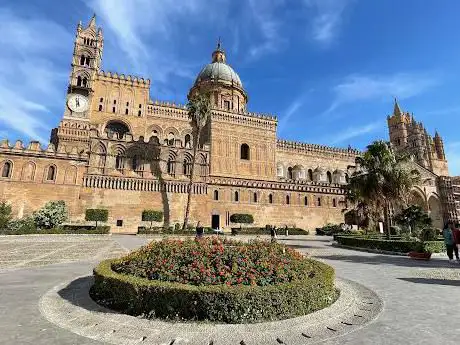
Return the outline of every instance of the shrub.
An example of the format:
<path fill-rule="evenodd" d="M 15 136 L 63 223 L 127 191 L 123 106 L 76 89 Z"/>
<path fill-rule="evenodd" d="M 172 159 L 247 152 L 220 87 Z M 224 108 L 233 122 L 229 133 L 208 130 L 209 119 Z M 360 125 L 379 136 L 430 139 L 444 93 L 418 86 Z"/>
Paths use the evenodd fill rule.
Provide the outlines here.
<path fill-rule="evenodd" d="M 439 231 L 438 229 L 430 227 L 429 227 L 422 229 L 422 230 L 420 234 L 420 240 L 423 241 L 433 241 L 437 239 Z"/>
<path fill-rule="evenodd" d="M 252 224 L 254 221 L 254 219 L 252 215 L 250 214 L 232 214 L 230 217 L 230 221 L 233 223 L 248 224 Z"/>
<path fill-rule="evenodd" d="M 163 212 L 159 211 L 151 210 L 143 210 L 142 215 L 142 221 L 149 221 L 150 223 L 150 227 L 152 227 L 152 222 L 161 222 L 163 219 Z"/>
<path fill-rule="evenodd" d="M 33 213 L 33 217 L 35 224 L 38 228 L 43 228 L 48 229 L 53 228 L 59 225 L 64 222 L 67 218 L 68 211 L 66 205 L 64 201 L 60 200 L 61 201 L 51 201 L 45 204 L 43 208 Z"/>
<path fill-rule="evenodd" d="M 7 228 L 9 224 L 12 219 L 12 208 L 10 204 L 3 200 L 0 204 L 0 230 L 2 230 L 7 229 Z"/>
<path fill-rule="evenodd" d="M 232 228 L 232 234 L 257 235 L 269 235 L 270 233 L 270 229 L 265 227 L 245 227 L 243 228 Z M 310 231 L 299 228 L 292 227 L 288 227 L 289 236 L 290 235 L 308 235 Z M 285 230 L 286 228 L 281 227 L 276 229 L 277 233 L 278 234 L 282 234 Z"/>
<path fill-rule="evenodd" d="M 108 234 L 110 231 L 111 227 L 109 226 L 97 226 L 99 227 L 85 225 L 73 224 L 66 224 L 68 225 L 63 225 L 58 228 L 63 232 L 61 233 L 70 234 Z"/>
<path fill-rule="evenodd" d="M 36 233 L 38 232 L 35 223 L 34 219 L 31 217 L 27 217 L 20 219 L 11 221 L 8 225 L 7 229 L 2 233 L 6 234 L 29 234 Z"/>
<path fill-rule="evenodd" d="M 95 300 L 109 307 L 133 315 L 141 315 L 173 319 L 202 320 L 216 321 L 229 323 L 250 322 L 288 318 L 306 314 L 325 307 L 332 303 L 336 297 L 334 285 L 334 270 L 326 264 L 302 257 L 299 253 L 282 245 L 263 242 L 244 243 L 232 241 L 221 241 L 215 239 L 153 242 L 121 259 L 104 261 L 94 269 L 95 283 L 91 290 L 91 294 Z"/>
<path fill-rule="evenodd" d="M 392 225 L 391 227 L 390 225 L 390 235 L 401 235 L 401 227 L 400 227 L 396 225 Z"/>
<path fill-rule="evenodd" d="M 108 220 L 108 210 L 106 209 L 86 209 L 85 216 L 85 220 L 88 221 L 95 221 L 96 225 L 97 228 L 98 226 L 98 221 L 105 222 Z"/>
<path fill-rule="evenodd" d="M 98 227 L 82 225 L 63 225 L 58 227 L 46 229 L 42 229 L 38 230 L 35 225 L 33 218 L 24 218 L 19 220 L 15 220 L 10 223 L 6 231 L 0 231 L 0 233 L 8 235 L 15 235 L 38 234 L 107 234 L 110 230 L 110 226 L 102 226 Z"/>
<path fill-rule="evenodd" d="M 343 232 L 341 225 L 333 224 L 328 224 L 320 228 L 316 228 L 316 234 L 322 236 L 326 235 L 327 236 L 332 236 L 337 233 L 342 232 Z"/>
<path fill-rule="evenodd" d="M 403 253 L 407 253 L 413 251 L 429 251 L 434 253 L 443 252 L 444 250 L 444 241 L 427 241 L 423 243 L 416 240 L 410 240 L 392 239 L 390 240 L 382 238 L 368 238 L 352 236 L 337 236 L 336 239 L 337 243 L 348 246 L 371 249 Z"/>

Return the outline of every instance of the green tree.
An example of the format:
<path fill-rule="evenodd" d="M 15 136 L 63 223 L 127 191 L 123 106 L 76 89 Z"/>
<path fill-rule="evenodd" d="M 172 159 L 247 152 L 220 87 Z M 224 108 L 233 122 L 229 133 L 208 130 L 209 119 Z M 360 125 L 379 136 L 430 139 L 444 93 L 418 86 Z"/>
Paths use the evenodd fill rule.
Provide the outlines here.
<path fill-rule="evenodd" d="M 415 232 L 413 233 L 418 234 L 421 229 L 427 226 L 431 225 L 432 220 L 424 210 L 420 206 L 416 205 L 411 205 L 404 209 L 398 214 L 394 218 L 395 222 L 399 224 L 408 228 L 410 233 Z"/>
<path fill-rule="evenodd" d="M 1 201 L 0 206 L 0 230 L 5 230 L 8 226 L 12 219 L 12 208 L 10 204 L 5 201 Z"/>
<path fill-rule="evenodd" d="M 88 221 L 95 221 L 96 229 L 99 221 L 106 222 L 108 219 L 108 210 L 106 209 L 86 209 L 85 214 L 85 220 Z"/>
<path fill-rule="evenodd" d="M 44 228 L 48 229 L 53 228 L 61 224 L 66 220 L 67 220 L 68 212 L 65 202 L 62 200 L 57 201 L 51 201 L 45 204 L 44 207 L 37 211 L 33 213 L 33 218 L 35 225 L 39 228 Z"/>
<path fill-rule="evenodd" d="M 252 215 L 250 214 L 233 214 L 230 216 L 230 220 L 232 223 L 247 224 L 252 224 L 254 221 L 254 219 Z"/>
<path fill-rule="evenodd" d="M 408 162 L 409 156 L 402 154 L 396 154 L 393 150 L 390 144 L 383 141 L 376 141 L 369 145 L 363 155 L 356 158 L 357 169 L 352 175 L 348 183 L 346 198 L 354 205 L 359 205 L 360 209 L 364 211 L 369 220 L 369 226 L 374 229 L 376 225 L 387 213 L 391 206 L 395 207 L 400 206 L 404 207 L 407 205 L 411 190 L 415 184 L 419 181 L 419 174 L 417 170 L 410 170 Z M 389 236 L 389 223 L 386 224 L 387 233 Z"/>
<path fill-rule="evenodd" d="M 163 212 L 154 210 L 143 210 L 142 215 L 142 221 L 149 221 L 150 223 L 150 229 L 152 228 L 152 224 L 155 220 L 155 222 L 159 222 L 163 220 Z"/>
<path fill-rule="evenodd" d="M 184 230 L 186 229 L 189 221 L 190 210 L 194 178 L 195 166 L 197 152 L 201 139 L 202 131 L 211 115 L 211 103 L 209 94 L 199 94 L 190 98 L 187 106 L 189 118 L 193 129 L 193 147 L 192 160 L 189 179 L 189 182 L 187 190 L 188 195 L 187 198 L 187 202 L 184 220 L 182 228 Z"/>

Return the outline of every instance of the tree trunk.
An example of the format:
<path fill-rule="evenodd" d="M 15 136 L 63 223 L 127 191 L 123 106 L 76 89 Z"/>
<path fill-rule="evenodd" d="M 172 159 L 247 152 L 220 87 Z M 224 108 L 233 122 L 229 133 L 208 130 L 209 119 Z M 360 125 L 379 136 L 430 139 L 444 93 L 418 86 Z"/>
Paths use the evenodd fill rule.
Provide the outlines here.
<path fill-rule="evenodd" d="M 196 155 L 199 143 L 201 129 L 198 129 L 197 132 L 196 140 L 194 141 L 192 158 L 192 162 L 190 172 L 190 178 L 187 190 L 188 195 L 187 198 L 187 202 L 185 215 L 182 230 L 186 230 L 189 220 L 192 192 L 193 182 L 195 166 L 196 159 Z"/>

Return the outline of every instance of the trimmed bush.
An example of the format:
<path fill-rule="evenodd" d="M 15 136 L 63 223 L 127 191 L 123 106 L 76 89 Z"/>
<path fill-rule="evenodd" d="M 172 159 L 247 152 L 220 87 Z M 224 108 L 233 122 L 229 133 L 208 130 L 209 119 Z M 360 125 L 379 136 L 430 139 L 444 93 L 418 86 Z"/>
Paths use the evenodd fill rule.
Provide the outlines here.
<path fill-rule="evenodd" d="M 390 251 L 402 253 L 407 253 L 413 251 L 419 251 L 422 249 L 434 253 L 443 252 L 445 249 L 443 241 L 425 241 L 424 243 L 413 240 L 414 241 L 397 240 L 393 239 L 389 240 L 382 238 L 368 238 L 352 236 L 337 236 L 336 239 L 337 243 L 348 246 L 378 250 L 386 251 Z M 422 248 L 419 246 L 422 245 Z"/>
<path fill-rule="evenodd" d="M 66 221 L 68 212 L 65 202 L 61 200 L 57 201 L 51 201 L 46 203 L 44 207 L 37 211 L 33 213 L 33 217 L 35 224 L 38 228 L 46 229 L 50 229 L 56 227 Z"/>
<path fill-rule="evenodd" d="M 152 227 L 152 223 L 155 222 L 161 222 L 163 219 L 163 212 L 154 210 L 143 210 L 142 215 L 142 221 L 149 221 L 150 223 L 150 227 Z"/>
<path fill-rule="evenodd" d="M 152 243 L 121 259 L 104 261 L 94 269 L 95 282 L 90 293 L 95 300 L 108 307 L 136 316 L 141 315 L 151 318 L 157 317 L 176 320 L 204 320 L 231 323 L 246 323 L 289 318 L 310 313 L 330 305 L 338 297 L 334 285 L 334 270 L 326 264 L 302 257 L 300 253 L 278 244 L 255 242 L 248 244 L 231 241 L 220 242 L 214 240 L 186 241 L 167 241 Z M 254 266 L 246 267 L 260 272 L 251 277 L 250 273 L 239 276 L 238 272 L 244 271 L 245 260 L 256 263 L 253 258 L 264 253 L 266 257 Z M 264 267 L 269 267 L 275 263 L 283 263 L 285 270 L 280 266 L 276 272 L 281 283 L 269 284 L 267 279 L 272 279 Z M 201 283 L 200 284 L 182 283 L 184 279 Z M 187 263 L 179 262 L 178 257 L 191 260 Z M 233 258 L 231 262 L 225 262 L 226 258 Z M 286 282 L 283 277 L 291 276 Z M 212 264 L 202 267 L 207 262 Z"/>
<path fill-rule="evenodd" d="M 108 210 L 106 209 L 86 209 L 85 216 L 85 220 L 88 221 L 95 221 L 96 225 L 97 228 L 99 226 L 97 225 L 99 221 L 104 222 L 108 221 Z"/>
<path fill-rule="evenodd" d="M 10 227 L 4 231 L 0 230 L 0 234 L 7 235 L 17 235 L 40 234 L 108 234 L 110 231 L 110 226 L 101 226 L 96 228 L 95 226 L 77 225 L 64 225 L 59 227 L 47 229 L 37 229 L 34 224 L 32 219 L 28 218 L 27 218 L 11 222 Z"/>
<path fill-rule="evenodd" d="M 320 228 L 316 228 L 316 235 L 322 236 L 326 235 L 327 236 L 332 236 L 335 234 L 343 231 L 341 225 L 328 224 Z"/>
<path fill-rule="evenodd" d="M 12 208 L 10 204 L 3 200 L 0 204 L 0 230 L 8 229 L 7 228 L 12 219 Z"/>
<path fill-rule="evenodd" d="M 246 235 L 270 235 L 270 230 L 265 227 L 245 227 L 243 228 L 232 228 L 232 233 Z M 288 228 L 289 235 L 308 235 L 310 231 L 299 228 L 289 227 Z M 282 227 L 276 229 L 278 235 L 279 234 L 283 234 L 285 230 L 286 229 Z"/>
<path fill-rule="evenodd" d="M 254 219 L 252 215 L 250 214 L 232 214 L 230 217 L 230 221 L 233 223 L 248 224 L 252 224 L 254 221 Z"/>

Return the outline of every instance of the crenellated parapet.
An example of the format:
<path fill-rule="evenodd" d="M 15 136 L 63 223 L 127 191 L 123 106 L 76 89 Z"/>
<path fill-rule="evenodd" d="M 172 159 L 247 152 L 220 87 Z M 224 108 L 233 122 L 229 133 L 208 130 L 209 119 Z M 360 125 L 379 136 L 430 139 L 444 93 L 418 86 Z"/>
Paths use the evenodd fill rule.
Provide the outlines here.
<path fill-rule="evenodd" d="M 17 140 L 14 145 L 10 145 L 8 140 L 6 139 L 0 142 L 0 154 L 7 154 L 27 156 L 49 158 L 71 159 L 74 160 L 87 160 L 88 156 L 87 152 L 78 152 L 78 148 L 72 145 L 72 146 L 61 145 L 56 149 L 54 145 L 50 143 L 46 148 L 42 147 L 39 141 L 31 141 L 26 147 L 21 140 Z"/>
<path fill-rule="evenodd" d="M 145 88 L 147 89 L 150 88 L 150 79 L 144 79 L 143 77 L 139 77 L 130 75 L 119 74 L 115 72 L 98 71 L 97 76 L 98 79 L 104 81 L 115 82 L 121 85 L 131 86 Z"/>
<path fill-rule="evenodd" d="M 277 117 L 269 115 L 264 115 L 257 113 L 242 113 L 219 110 L 213 109 L 212 114 L 212 119 L 221 122 L 232 123 L 254 127 L 261 128 L 273 131 L 276 131 L 277 125 Z"/>
<path fill-rule="evenodd" d="M 279 139 L 277 142 L 277 149 L 290 152 L 319 154 L 336 155 L 348 157 L 354 157 L 358 156 L 362 154 L 362 152 L 356 149 L 348 148 L 339 148 L 316 144 L 303 143 L 299 142 L 283 140 Z"/>

